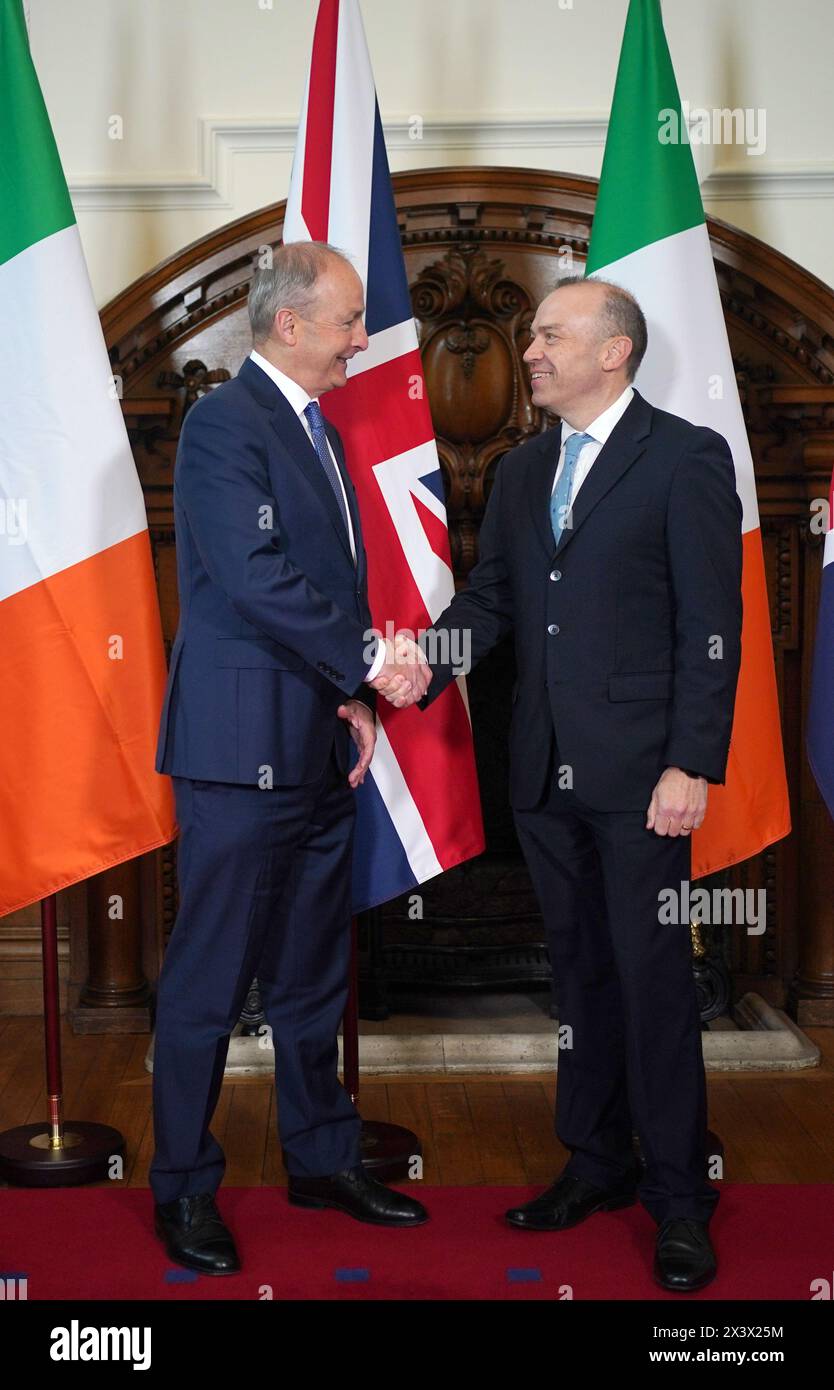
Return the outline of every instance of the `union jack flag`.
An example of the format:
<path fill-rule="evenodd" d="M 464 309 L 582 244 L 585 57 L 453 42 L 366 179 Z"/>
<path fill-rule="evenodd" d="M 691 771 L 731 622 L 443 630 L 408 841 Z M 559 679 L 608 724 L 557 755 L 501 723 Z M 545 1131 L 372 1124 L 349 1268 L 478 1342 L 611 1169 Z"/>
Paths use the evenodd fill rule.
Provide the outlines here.
<path fill-rule="evenodd" d="M 347 384 L 322 396 L 322 409 L 341 434 L 359 502 L 368 561 L 369 597 L 374 626 L 381 632 L 404 629 L 416 633 L 432 625 L 454 593 L 442 480 L 409 293 L 373 76 L 357 0 L 320 0 L 310 69 L 299 128 L 284 227 L 284 242 L 310 239 L 330 242 L 349 254 L 365 286 L 368 348 L 349 361 Z M 379 699 L 376 748 L 369 775 L 359 789 L 354 861 L 354 910 L 360 911 L 386 901 L 484 850 L 484 841 L 468 705 L 462 676 L 423 713 L 415 707 L 398 710 Z"/>

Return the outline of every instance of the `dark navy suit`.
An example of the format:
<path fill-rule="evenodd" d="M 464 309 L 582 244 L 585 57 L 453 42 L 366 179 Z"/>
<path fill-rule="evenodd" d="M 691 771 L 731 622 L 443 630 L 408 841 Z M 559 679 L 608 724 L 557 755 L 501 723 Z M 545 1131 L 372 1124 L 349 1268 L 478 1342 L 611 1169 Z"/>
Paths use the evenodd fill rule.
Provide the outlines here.
<path fill-rule="evenodd" d="M 548 509 L 561 445 L 559 429 L 549 430 L 508 453 L 499 465 L 480 533 L 480 561 L 435 626 L 438 632 L 469 631 L 473 665 L 507 632 L 514 631 L 518 672 L 510 733 L 510 798 L 520 841 L 544 915 L 566 1046 L 559 1052 L 556 1130 L 571 1155 L 567 1171 L 611 1190 L 632 1179 L 631 1134 L 636 1126 L 648 1164 L 639 1196 L 658 1222 L 674 1216 L 708 1220 L 718 1197 L 705 1171 L 706 1093 L 688 923 L 660 921 L 661 890 L 680 890 L 690 874 L 690 838 L 660 836 L 644 826 L 652 792 L 665 767 L 677 766 L 720 783 L 725 775 L 740 657 L 741 611 L 741 510 L 729 448 L 722 436 L 652 407 L 636 391 L 577 492 L 570 524 L 555 543 Z M 436 699 L 453 677 L 453 669 L 435 661 L 433 680 L 423 706 Z M 447 650 L 461 651 L 460 636 Z"/>
<path fill-rule="evenodd" d="M 149 1176 L 157 1203 L 218 1187 L 226 1165 L 222 1150 L 209 1128 L 221 1087 L 229 1037 L 255 974 L 274 1043 L 279 1128 L 290 1172 L 303 1175 L 331 1174 L 359 1163 L 359 1117 L 337 1077 L 337 1032 L 347 993 L 350 927 L 350 881 L 354 804 L 347 778 L 353 744 L 336 708 L 353 694 L 374 703 L 364 681 L 373 657 L 360 517 L 338 433 L 326 426 L 345 487 L 355 540 L 356 564 L 333 489 L 300 419 L 276 383 L 249 358 L 237 376 L 197 402 L 185 419 L 177 455 L 174 495 L 180 616 L 162 714 L 156 768 L 174 779 L 179 825 L 179 914 L 165 955 L 158 993 L 154 1059 L 155 1152 Z"/>

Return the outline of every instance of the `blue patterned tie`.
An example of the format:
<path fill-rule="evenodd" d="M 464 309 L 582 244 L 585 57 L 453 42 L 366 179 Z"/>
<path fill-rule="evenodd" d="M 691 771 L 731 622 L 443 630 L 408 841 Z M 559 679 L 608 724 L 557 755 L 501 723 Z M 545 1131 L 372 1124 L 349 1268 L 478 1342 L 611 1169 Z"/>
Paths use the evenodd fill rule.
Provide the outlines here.
<path fill-rule="evenodd" d="M 343 492 L 329 448 L 327 440 L 323 415 L 318 401 L 312 400 L 303 411 L 309 422 L 313 441 L 317 454 L 336 498 L 344 525 L 346 534 L 349 539 L 350 533 Z"/>
<path fill-rule="evenodd" d="M 555 541 L 558 545 L 570 515 L 569 506 L 578 456 L 585 443 L 592 441 L 593 436 L 576 432 L 568 436 L 565 446 L 565 454 L 563 467 L 551 496 L 550 507 L 551 524 Z"/>

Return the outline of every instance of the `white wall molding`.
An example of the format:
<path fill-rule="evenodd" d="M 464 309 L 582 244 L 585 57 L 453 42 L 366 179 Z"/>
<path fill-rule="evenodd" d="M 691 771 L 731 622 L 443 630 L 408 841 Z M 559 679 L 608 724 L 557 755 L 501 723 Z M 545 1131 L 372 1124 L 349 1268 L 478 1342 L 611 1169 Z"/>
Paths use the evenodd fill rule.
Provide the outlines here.
<path fill-rule="evenodd" d="M 745 166 L 738 164 L 712 172 L 702 184 L 702 194 L 707 202 L 730 201 L 833 198 L 834 194 L 834 164 L 795 161 L 781 166 L 762 166 L 758 158 L 751 157 Z"/>
<path fill-rule="evenodd" d="M 142 178 L 129 175 L 93 174 L 68 177 L 70 192 L 76 211 L 233 210 L 235 208 L 234 166 L 237 155 L 292 156 L 296 138 L 295 120 L 241 118 L 201 118 L 199 122 L 200 169 L 194 173 L 164 174 Z M 545 152 L 605 147 L 607 116 L 593 113 L 548 117 L 423 118 L 421 139 L 414 138 L 412 119 L 403 117 L 384 124 L 389 155 L 405 149 L 436 152 L 424 164 L 443 164 L 438 152 L 462 163 L 493 163 L 497 152 L 533 151 L 541 168 L 560 168 L 560 159 L 546 160 Z M 764 164 L 760 157 L 748 156 L 744 164 L 738 162 L 709 174 L 701 185 L 705 202 L 834 198 L 834 163 L 792 161 L 778 166 Z"/>

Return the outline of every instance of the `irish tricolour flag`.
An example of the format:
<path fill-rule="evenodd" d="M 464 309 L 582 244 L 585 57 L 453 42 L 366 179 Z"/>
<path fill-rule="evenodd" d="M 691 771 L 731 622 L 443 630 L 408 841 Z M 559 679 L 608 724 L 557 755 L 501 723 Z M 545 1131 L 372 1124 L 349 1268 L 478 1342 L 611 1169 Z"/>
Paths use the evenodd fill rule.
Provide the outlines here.
<path fill-rule="evenodd" d="M 736 471 L 736 487 L 743 504 L 743 624 L 741 668 L 725 786 L 710 788 L 707 815 L 702 829 L 693 835 L 693 878 L 711 873 L 755 854 L 791 830 L 753 464 L 738 395 L 701 198 L 690 146 L 687 141 L 669 142 L 670 132 L 685 130 L 679 94 L 663 28 L 659 0 L 630 0 L 586 269 L 633 292 L 648 321 L 649 346 L 635 384 L 651 404 L 722 433 L 731 447 Z"/>
<path fill-rule="evenodd" d="M 170 781 L 154 773 L 154 749 L 166 673 L 145 510 L 62 169 L 30 54 L 21 0 L 0 0 L 0 612 L 1 675 L 0 680 L 0 916 L 169 840 L 175 831 Z"/>

